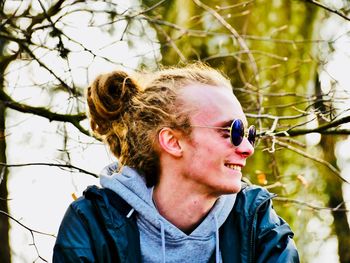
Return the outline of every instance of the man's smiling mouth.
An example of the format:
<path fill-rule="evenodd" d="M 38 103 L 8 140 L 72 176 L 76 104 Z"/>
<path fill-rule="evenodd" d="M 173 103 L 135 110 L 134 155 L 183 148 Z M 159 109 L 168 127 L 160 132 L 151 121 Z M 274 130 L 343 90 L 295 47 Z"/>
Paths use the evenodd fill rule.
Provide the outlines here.
<path fill-rule="evenodd" d="M 225 166 L 229 168 L 234 170 L 241 171 L 241 166 L 240 165 L 230 164 L 225 164 Z"/>

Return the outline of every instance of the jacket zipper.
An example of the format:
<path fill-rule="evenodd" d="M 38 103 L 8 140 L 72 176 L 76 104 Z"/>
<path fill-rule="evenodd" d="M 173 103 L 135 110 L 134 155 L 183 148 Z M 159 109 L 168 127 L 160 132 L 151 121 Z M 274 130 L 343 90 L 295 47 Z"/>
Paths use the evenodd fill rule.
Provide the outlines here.
<path fill-rule="evenodd" d="M 274 194 L 270 196 L 269 197 L 259 204 L 254 213 L 254 215 L 252 221 L 250 225 L 250 250 L 248 262 L 250 263 L 254 263 L 255 251 L 255 242 L 254 233 L 255 235 L 254 226 L 254 222 L 256 221 L 257 215 L 260 209 L 264 204 L 272 199 L 278 195 L 276 194 Z"/>

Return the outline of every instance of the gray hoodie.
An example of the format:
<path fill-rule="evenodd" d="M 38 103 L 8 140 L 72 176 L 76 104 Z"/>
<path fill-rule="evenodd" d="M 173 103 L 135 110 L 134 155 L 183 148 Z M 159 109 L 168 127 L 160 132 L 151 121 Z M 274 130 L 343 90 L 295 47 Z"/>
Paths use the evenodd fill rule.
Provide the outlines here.
<path fill-rule="evenodd" d="M 222 262 L 219 247 L 219 228 L 225 221 L 234 205 L 236 194 L 224 195 L 219 198 L 209 213 L 199 226 L 189 235 L 183 232 L 159 214 L 153 202 L 152 196 L 153 188 L 147 188 L 143 177 L 140 176 L 135 169 L 125 166 L 120 173 L 116 173 L 118 163 L 113 163 L 105 168 L 102 172 L 100 178 L 101 186 L 112 190 L 125 200 L 133 209 L 129 212 L 128 217 L 136 210 L 137 212 L 137 223 L 140 234 L 140 242 L 142 259 L 144 263 L 167 262 L 180 262 L 184 263 L 191 262 L 201 263 L 208 262 L 215 250 L 216 258 L 216 262 Z"/>

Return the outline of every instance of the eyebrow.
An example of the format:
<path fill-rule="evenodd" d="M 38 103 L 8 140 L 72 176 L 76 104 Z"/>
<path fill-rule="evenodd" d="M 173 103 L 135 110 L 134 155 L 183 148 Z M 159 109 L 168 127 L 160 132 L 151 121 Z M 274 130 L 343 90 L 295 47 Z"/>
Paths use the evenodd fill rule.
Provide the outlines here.
<path fill-rule="evenodd" d="M 229 127 L 230 127 L 232 123 L 235 119 L 231 119 L 231 120 L 219 122 L 217 125 L 219 127 L 224 127 L 222 128 Z M 242 119 L 241 119 L 243 122 L 244 128 L 247 129 L 248 125 L 246 120 Z"/>
<path fill-rule="evenodd" d="M 227 120 L 229 121 L 224 121 L 220 123 L 218 123 L 218 126 L 221 127 L 230 127 L 233 121 L 234 120 Z"/>

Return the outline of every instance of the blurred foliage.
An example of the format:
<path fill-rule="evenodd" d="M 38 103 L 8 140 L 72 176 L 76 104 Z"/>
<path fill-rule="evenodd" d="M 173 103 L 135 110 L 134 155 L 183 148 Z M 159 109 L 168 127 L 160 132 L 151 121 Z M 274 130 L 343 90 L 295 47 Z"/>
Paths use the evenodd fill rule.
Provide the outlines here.
<path fill-rule="evenodd" d="M 150 22 L 157 32 L 161 45 L 162 63 L 168 65 L 196 60 L 202 60 L 222 70 L 232 81 L 235 93 L 252 123 L 259 127 L 260 131 L 288 131 L 291 127 L 307 128 L 306 123 L 321 113 L 315 104 L 318 102 L 315 91 L 319 63 L 317 48 L 319 35 L 317 33 L 325 13 L 320 7 L 301 1 L 234 1 L 179 1 L 167 1 L 160 7 L 154 8 L 147 15 L 168 22 L 165 24 Z M 327 177 L 339 189 L 342 183 L 330 169 L 294 151 L 294 148 L 316 158 L 322 157 L 323 148 L 314 149 L 306 146 L 305 136 L 277 138 L 273 136 L 261 139 L 254 156 L 249 160 L 244 175 L 253 183 L 262 185 L 284 197 L 291 199 L 303 200 L 321 207 L 329 204 L 329 194 L 335 194 L 327 189 Z M 321 239 L 317 240 L 312 234 L 305 235 L 308 231 L 308 220 L 314 217 L 318 218 L 320 224 L 328 226 L 331 222 L 318 216 L 318 209 L 308 209 L 291 202 L 284 202 L 275 200 L 275 208 L 291 225 L 296 234 L 295 238 L 303 261 L 307 262 L 319 252 L 308 248 L 310 244 L 320 246 Z M 336 114 L 335 109 L 322 111 L 323 119 Z M 146 0 L 142 2 L 149 8 L 159 1 Z M 347 234 L 348 227 L 347 221 L 338 226 Z M 336 170 L 336 164 L 325 157 L 324 161 L 330 161 Z M 347 262 L 350 258 L 344 254 L 343 262 Z M 275 118 L 262 117 L 267 115 Z M 290 151 L 285 145 L 290 145 Z M 333 235 L 330 233 L 325 239 Z"/>

